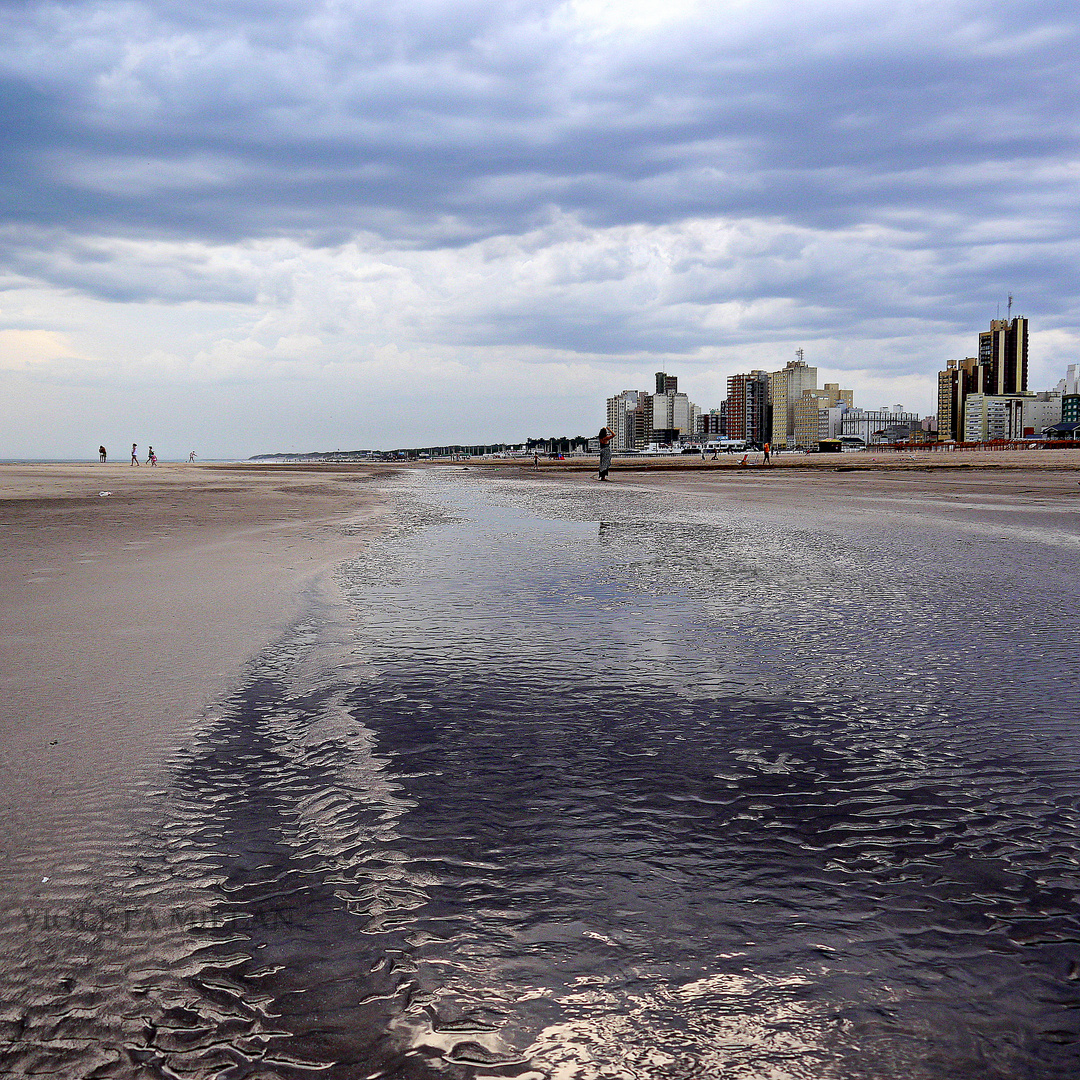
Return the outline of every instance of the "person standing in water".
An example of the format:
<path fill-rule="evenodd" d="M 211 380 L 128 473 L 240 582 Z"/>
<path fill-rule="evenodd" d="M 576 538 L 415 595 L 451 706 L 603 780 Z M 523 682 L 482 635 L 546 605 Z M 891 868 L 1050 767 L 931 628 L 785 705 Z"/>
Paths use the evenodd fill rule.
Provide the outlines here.
<path fill-rule="evenodd" d="M 614 437 L 614 432 L 606 426 L 600 429 L 599 437 L 600 449 L 599 471 L 598 480 L 605 482 L 608 478 L 607 474 L 611 466 L 612 450 L 611 443 Z"/>

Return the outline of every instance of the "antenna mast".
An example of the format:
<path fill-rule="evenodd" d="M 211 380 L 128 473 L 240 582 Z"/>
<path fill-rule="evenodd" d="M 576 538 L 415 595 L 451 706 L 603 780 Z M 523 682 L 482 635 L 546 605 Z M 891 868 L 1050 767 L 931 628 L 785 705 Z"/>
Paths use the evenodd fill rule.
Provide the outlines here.
<path fill-rule="evenodd" d="M 1013 297 L 1011 293 L 1008 296 L 1007 321 L 1011 321 L 1011 309 L 1013 301 Z"/>
<path fill-rule="evenodd" d="M 804 350 L 800 347 L 795 350 L 799 362 L 802 363 L 804 355 Z"/>

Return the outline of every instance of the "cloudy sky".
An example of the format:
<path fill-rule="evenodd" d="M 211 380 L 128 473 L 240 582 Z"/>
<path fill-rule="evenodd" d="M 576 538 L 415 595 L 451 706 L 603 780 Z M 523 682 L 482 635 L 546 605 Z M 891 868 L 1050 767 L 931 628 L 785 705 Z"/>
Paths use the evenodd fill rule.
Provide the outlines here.
<path fill-rule="evenodd" d="M 1031 389 L 1051 388 L 1080 357 L 1080 156 L 1077 149 L 1080 15 L 1074 0 L 877 0 L 569 0 L 111 0 L 95 3 L 0 0 L 0 212 L 0 456 L 88 456 L 103 440 L 119 458 L 133 439 L 167 457 L 406 445 L 593 432 L 604 419 L 604 398 L 668 370 L 701 407 L 718 407 L 731 373 L 784 366 L 800 346 L 820 377 L 854 389 L 856 405 L 935 411 L 935 374 L 948 358 L 972 355 L 979 331 L 1008 308 L 1031 319 Z"/>

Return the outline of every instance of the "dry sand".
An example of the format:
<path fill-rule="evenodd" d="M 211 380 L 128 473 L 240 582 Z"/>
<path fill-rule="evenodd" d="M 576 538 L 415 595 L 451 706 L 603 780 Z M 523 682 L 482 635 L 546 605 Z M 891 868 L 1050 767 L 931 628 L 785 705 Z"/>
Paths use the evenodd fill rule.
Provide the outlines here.
<path fill-rule="evenodd" d="M 0 807 L 5 821 L 0 841 L 0 866 L 11 885 L 36 848 L 83 830 L 87 816 L 106 817 L 129 795 L 133 784 L 190 734 L 205 707 L 219 698 L 239 679 L 244 663 L 283 631 L 301 610 L 306 594 L 333 592 L 329 569 L 360 550 L 390 512 L 369 484 L 379 469 L 349 467 L 174 465 L 132 467 L 125 465 L 2 465 L 0 471 Z"/>

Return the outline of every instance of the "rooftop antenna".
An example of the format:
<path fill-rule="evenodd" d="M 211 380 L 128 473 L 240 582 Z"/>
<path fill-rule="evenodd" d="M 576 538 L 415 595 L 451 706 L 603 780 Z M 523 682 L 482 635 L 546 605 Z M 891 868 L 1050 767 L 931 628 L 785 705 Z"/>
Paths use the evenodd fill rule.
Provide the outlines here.
<path fill-rule="evenodd" d="M 1011 309 L 1013 301 L 1013 297 L 1011 293 L 1008 296 L 1008 308 L 1007 321 L 1011 321 Z"/>
<path fill-rule="evenodd" d="M 803 362 L 804 350 L 800 347 L 795 350 L 799 363 Z"/>

